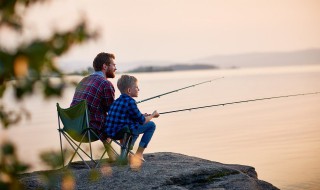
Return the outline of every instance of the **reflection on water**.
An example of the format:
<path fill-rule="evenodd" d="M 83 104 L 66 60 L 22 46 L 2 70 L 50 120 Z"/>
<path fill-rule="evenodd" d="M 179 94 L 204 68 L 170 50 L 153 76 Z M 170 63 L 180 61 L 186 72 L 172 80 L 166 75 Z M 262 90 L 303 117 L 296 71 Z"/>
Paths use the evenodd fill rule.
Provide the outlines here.
<path fill-rule="evenodd" d="M 162 115 L 159 119 L 154 119 L 157 125 L 157 130 L 151 143 L 146 152 L 175 152 L 225 163 L 249 165 L 255 167 L 260 179 L 267 181 L 282 189 L 320 189 L 320 167 L 318 163 L 320 159 L 320 94 L 307 96 L 293 97 L 238 104 Z M 169 91 L 219 77 L 224 76 L 225 78 L 139 104 L 140 109 L 144 112 L 151 112 L 155 109 L 161 112 L 187 108 L 242 100 L 311 92 L 320 91 L 320 66 L 297 66 L 293 67 L 259 68 L 253 69 L 219 70 L 134 74 L 139 79 L 140 97 L 136 100 L 140 100 Z M 38 158 L 37 153 L 44 150 L 59 149 L 59 140 L 57 130 L 57 119 L 55 105 L 58 101 L 63 108 L 70 105 L 74 89 L 70 88 L 65 91 L 63 99 L 42 100 L 41 96 L 33 96 L 23 103 L 32 111 L 32 121 L 23 122 L 19 127 L 15 127 L 7 131 L 1 130 L 1 138 L 8 138 L 18 144 L 20 156 L 23 160 L 33 162 L 34 170 L 43 169 Z M 5 98 L 8 102 L 13 101 L 8 93 Z M 116 84 L 116 78 L 111 81 Z"/>

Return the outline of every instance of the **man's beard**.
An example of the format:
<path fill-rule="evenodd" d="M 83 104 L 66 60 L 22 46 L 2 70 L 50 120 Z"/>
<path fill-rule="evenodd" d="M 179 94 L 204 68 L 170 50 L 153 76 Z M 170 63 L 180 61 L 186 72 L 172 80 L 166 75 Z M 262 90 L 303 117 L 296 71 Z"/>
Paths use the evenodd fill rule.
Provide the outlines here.
<path fill-rule="evenodd" d="M 115 78 L 115 72 L 109 69 L 107 69 L 105 73 L 106 78 Z"/>

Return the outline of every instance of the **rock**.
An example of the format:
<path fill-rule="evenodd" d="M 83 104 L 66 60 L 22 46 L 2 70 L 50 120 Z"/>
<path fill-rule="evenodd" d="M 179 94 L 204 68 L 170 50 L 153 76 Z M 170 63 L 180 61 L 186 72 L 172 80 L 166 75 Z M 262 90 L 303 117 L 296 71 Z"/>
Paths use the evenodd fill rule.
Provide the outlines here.
<path fill-rule="evenodd" d="M 115 164 L 103 165 L 96 170 L 89 170 L 82 162 L 72 163 L 68 170 L 62 170 L 42 171 L 25 174 L 20 174 L 20 180 L 26 187 L 26 189 L 60 189 L 64 185 L 68 185 L 75 186 L 75 189 L 93 189 L 97 190 L 108 189 L 182 189 L 202 189 L 225 190 L 276 190 L 278 188 L 267 182 L 258 179 L 257 174 L 254 168 L 249 166 L 224 164 L 203 159 L 175 153 L 162 152 L 160 153 L 144 154 L 146 160 L 139 171 L 132 171 L 128 165 L 120 166 Z M 53 176 L 50 183 L 43 181 L 41 176 Z M 63 177 L 69 172 L 73 174 L 74 178 Z M 96 176 L 96 180 L 88 180 L 94 176 Z"/>

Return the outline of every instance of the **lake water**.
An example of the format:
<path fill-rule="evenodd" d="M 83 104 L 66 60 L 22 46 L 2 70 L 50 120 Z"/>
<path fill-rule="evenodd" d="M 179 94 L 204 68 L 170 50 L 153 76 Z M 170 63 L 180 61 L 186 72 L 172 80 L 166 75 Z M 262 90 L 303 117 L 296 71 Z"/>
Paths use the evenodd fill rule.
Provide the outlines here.
<path fill-rule="evenodd" d="M 229 164 L 238 164 L 254 166 L 260 179 L 265 180 L 282 189 L 296 190 L 305 189 L 320 189 L 320 94 L 251 102 L 175 113 L 163 115 L 154 120 L 157 125 L 157 130 L 146 152 L 174 152 Z M 139 80 L 140 93 L 137 101 L 159 94 L 201 82 L 214 79 L 220 77 L 224 78 L 139 104 L 140 109 L 144 112 L 151 112 L 156 109 L 161 112 L 200 106 L 268 97 L 320 91 L 320 65 L 307 65 L 301 66 L 220 70 L 190 71 L 134 74 Z M 33 164 L 32 170 L 45 169 L 38 157 L 38 153 L 45 150 L 59 150 L 59 138 L 57 128 L 56 101 L 63 107 L 69 107 L 75 87 L 70 87 L 65 91 L 63 98 L 45 100 L 39 95 L 33 95 L 21 103 L 31 111 L 32 120 L 22 122 L 19 126 L 5 130 L 1 129 L 1 139 L 9 139 L 17 144 L 20 159 Z M 17 104 L 9 90 L 3 100 L 13 105 Z M 117 79 L 121 74 L 118 73 L 117 78 L 110 80 L 115 84 Z M 81 80 L 80 76 L 72 79 Z M 119 96 L 118 90 L 115 96 Z"/>

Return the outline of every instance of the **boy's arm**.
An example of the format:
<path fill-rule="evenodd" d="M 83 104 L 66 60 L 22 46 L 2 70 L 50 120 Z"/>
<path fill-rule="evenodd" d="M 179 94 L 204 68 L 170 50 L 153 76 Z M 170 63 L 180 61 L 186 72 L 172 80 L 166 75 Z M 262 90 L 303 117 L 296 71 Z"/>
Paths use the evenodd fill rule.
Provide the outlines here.
<path fill-rule="evenodd" d="M 149 122 L 152 118 L 157 118 L 161 115 L 155 110 L 151 115 L 145 115 L 145 123 Z"/>

